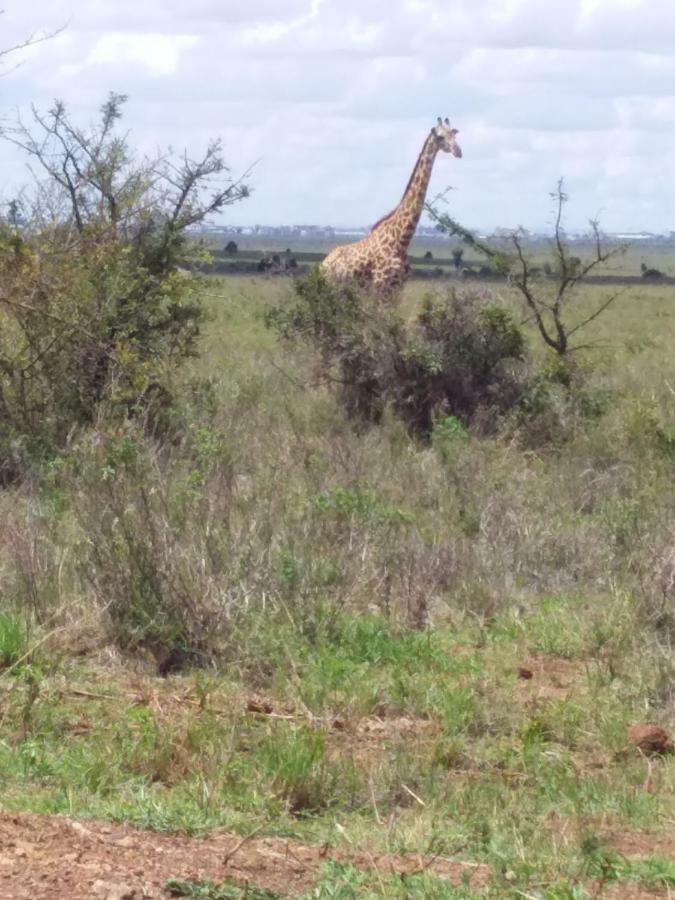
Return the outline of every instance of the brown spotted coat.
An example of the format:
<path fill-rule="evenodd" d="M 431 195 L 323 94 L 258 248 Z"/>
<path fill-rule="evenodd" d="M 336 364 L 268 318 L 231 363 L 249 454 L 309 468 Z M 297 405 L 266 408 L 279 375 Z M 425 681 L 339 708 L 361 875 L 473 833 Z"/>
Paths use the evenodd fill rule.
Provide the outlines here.
<path fill-rule="evenodd" d="M 321 268 L 331 282 L 356 284 L 383 299 L 391 299 L 397 296 L 409 273 L 408 249 L 421 215 L 436 155 L 440 150 L 451 153 L 456 157 L 461 157 L 462 152 L 456 140 L 457 131 L 451 127 L 447 119 L 443 121 L 439 118 L 437 126 L 432 129 L 425 142 L 416 163 L 401 201 L 393 211 L 378 221 L 366 237 L 354 243 L 340 246 L 331 251 L 322 262 Z"/>

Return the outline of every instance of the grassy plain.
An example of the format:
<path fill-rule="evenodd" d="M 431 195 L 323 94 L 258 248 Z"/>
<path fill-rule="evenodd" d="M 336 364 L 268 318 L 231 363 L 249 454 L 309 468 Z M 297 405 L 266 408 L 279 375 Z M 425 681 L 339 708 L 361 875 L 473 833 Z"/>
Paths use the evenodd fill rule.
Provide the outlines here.
<path fill-rule="evenodd" d="M 225 255 L 228 260 L 257 260 L 264 256 L 279 255 L 283 258 L 287 250 L 301 262 L 314 263 L 324 256 L 338 243 L 347 243 L 356 240 L 358 236 L 339 236 L 330 238 L 284 237 L 261 235 L 232 235 L 223 236 L 208 236 L 207 243 L 214 251 L 221 252 L 231 239 L 236 242 L 239 252 L 235 255 Z M 625 243 L 625 251 L 597 269 L 597 274 L 607 274 L 640 278 L 643 264 L 647 269 L 655 269 L 670 277 L 675 277 L 675 266 L 672 242 L 634 241 Z M 422 265 L 426 267 L 439 266 L 451 273 L 454 269 L 452 250 L 458 248 L 464 249 L 461 266 L 478 270 L 485 262 L 484 258 L 455 238 L 440 236 L 436 239 L 421 236 L 413 239 L 409 254 L 413 262 L 413 268 Z M 553 261 L 554 255 L 546 240 L 540 239 L 535 242 L 526 242 L 533 264 L 541 266 Z M 593 246 L 581 240 L 572 245 L 571 254 L 587 260 L 593 253 Z M 617 246 L 620 242 L 614 239 L 608 239 L 607 244 Z M 432 259 L 424 259 L 426 253 L 432 253 Z"/>
<path fill-rule="evenodd" d="M 404 880 L 345 864 L 328 864 L 311 897 L 558 898 L 664 896 L 675 884 L 675 766 L 672 758 L 649 760 L 626 747 L 626 728 L 639 720 L 675 729 L 675 589 L 675 288 L 648 285 L 625 289 L 587 337 L 601 344 L 587 356 L 591 387 L 604 401 L 596 416 L 567 424 L 556 446 L 525 446 L 516 435 L 488 440 L 441 428 L 428 446 L 416 443 L 393 418 L 364 433 L 347 421 L 329 389 L 318 381 L 308 350 L 281 342 L 264 324 L 265 311 L 293 296 L 289 278 L 212 278 L 206 292 L 212 320 L 183 383 L 183 428 L 191 446 L 153 442 L 131 423 L 101 429 L 74 445 L 71 466 L 0 497 L 4 523 L 0 540 L 0 803 L 4 808 L 127 821 L 145 828 L 201 835 L 215 828 L 288 837 L 353 853 L 412 852 L 487 866 L 488 882 L 452 886 L 424 869 Z M 189 597 L 222 635 L 218 664 L 158 677 L 151 649 L 133 647 L 134 620 L 110 614 L 125 591 L 146 602 L 148 616 Z M 403 315 L 412 314 L 427 286 L 413 282 L 402 303 Z M 585 287 L 579 316 L 609 289 Z M 193 896 L 218 896 L 218 886 L 193 884 Z M 517 302 L 505 286 L 491 286 L 507 305 Z"/>

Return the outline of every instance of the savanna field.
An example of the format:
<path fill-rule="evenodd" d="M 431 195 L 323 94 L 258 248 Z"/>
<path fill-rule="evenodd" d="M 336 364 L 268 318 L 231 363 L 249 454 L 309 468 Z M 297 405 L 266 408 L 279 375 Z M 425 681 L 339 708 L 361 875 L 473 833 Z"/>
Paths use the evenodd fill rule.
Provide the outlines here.
<path fill-rule="evenodd" d="M 190 359 L 167 379 L 173 402 L 156 402 L 144 416 L 119 416 L 105 397 L 90 424 L 61 439 L 66 450 L 29 468 L 29 477 L 10 479 L 0 494 L 0 798 L 3 826 L 23 827 L 18 863 L 3 872 L 9 897 L 26 864 L 49 880 L 57 860 L 31 845 L 31 833 L 68 827 L 82 845 L 69 864 L 79 878 L 88 853 L 124 867 L 140 896 L 352 898 L 665 898 L 675 891 L 675 759 L 641 751 L 627 736 L 635 723 L 675 729 L 675 287 L 631 283 L 585 331 L 572 385 L 554 374 L 537 381 L 526 406 L 488 420 L 436 409 L 430 433 L 417 434 L 388 406 L 370 423 L 350 417 L 316 347 L 278 327 L 278 314 L 298 301 L 292 277 L 206 278 L 197 288 L 209 312 Z M 454 287 L 504 311 L 519 325 L 527 317 L 507 282 L 461 285 Z M 429 292 L 445 304 L 449 285 L 410 280 L 397 313 L 405 326 L 419 313 Z M 522 325 L 529 366 L 539 372 L 556 369 L 531 322 Z M 581 284 L 574 315 L 594 311 L 614 287 Z M 63 820 L 11 816 L 26 813 L 67 815 Z M 145 876 L 133 871 L 140 857 L 148 860 Z"/>

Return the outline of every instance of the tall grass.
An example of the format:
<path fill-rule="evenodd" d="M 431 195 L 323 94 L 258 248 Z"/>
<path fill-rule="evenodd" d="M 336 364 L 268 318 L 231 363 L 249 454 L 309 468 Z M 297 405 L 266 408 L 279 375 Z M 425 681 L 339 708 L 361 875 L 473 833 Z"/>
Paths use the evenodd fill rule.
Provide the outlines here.
<path fill-rule="evenodd" d="M 517 434 L 483 440 L 441 419 L 428 446 L 416 443 L 393 418 L 365 432 L 348 423 L 327 386 L 317 383 L 308 353 L 278 343 L 262 323 L 264 311 L 286 290 L 276 282 L 213 282 L 211 331 L 202 357 L 185 383 L 180 423 L 162 443 L 151 438 L 139 422 L 108 424 L 104 416 L 72 445 L 70 452 L 32 488 L 4 493 L 5 524 L 0 542 L 0 585 L 3 597 L 44 620 L 56 613 L 60 621 L 75 622 L 86 608 L 97 610 L 102 628 L 123 648 L 148 648 L 161 664 L 215 660 L 243 653 L 251 618 L 283 619 L 308 636 L 322 631 L 341 609 L 377 611 L 419 627 L 467 613 L 482 618 L 535 602 L 541 595 L 566 593 L 595 599 L 600 609 L 608 597 L 633 597 L 655 642 L 667 642 L 673 636 L 673 450 L 675 362 L 667 350 L 675 316 L 663 289 L 651 288 L 640 299 L 625 297 L 598 326 L 598 334 L 612 341 L 594 361 L 590 387 L 610 393 L 603 413 L 568 423 L 562 443 L 535 451 L 525 449 Z"/>

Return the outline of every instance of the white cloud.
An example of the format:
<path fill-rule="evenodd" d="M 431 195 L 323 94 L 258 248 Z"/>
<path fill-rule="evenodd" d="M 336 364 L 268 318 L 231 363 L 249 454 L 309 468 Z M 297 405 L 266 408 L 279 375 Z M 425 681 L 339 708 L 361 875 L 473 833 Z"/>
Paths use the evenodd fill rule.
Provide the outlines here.
<path fill-rule="evenodd" d="M 223 135 L 229 162 L 239 171 L 258 158 L 252 198 L 229 214 L 243 221 L 321 221 L 339 223 L 374 221 L 398 200 L 423 138 L 437 115 L 448 115 L 460 129 L 464 155 L 462 161 L 439 159 L 431 190 L 453 183 L 452 207 L 469 225 L 541 225 L 548 217 L 548 190 L 565 174 L 572 199 L 568 214 L 582 223 L 601 208 L 606 228 L 675 228 L 675 10 L 671 0 L 401 0 L 181 0 L 51 1 L 48 10 L 37 0 L 27 0 L 0 17 L 9 44 L 32 28 L 70 22 L 63 35 L 26 53 L 26 64 L 3 80 L 5 106 L 47 105 L 55 95 L 65 100 L 76 116 L 89 121 L 110 89 L 130 94 L 127 121 L 141 147 L 203 145 L 210 135 Z M 0 145 L 2 171 L 16 173 L 15 151 Z"/>
<path fill-rule="evenodd" d="M 61 73 L 67 76 L 77 75 L 89 67 L 114 64 L 118 66 L 129 64 L 139 65 L 153 75 L 164 76 L 174 74 L 178 69 L 181 52 L 197 44 L 200 38 L 195 35 L 179 35 L 156 33 L 109 33 L 98 39 L 83 62 L 64 66 Z"/>

